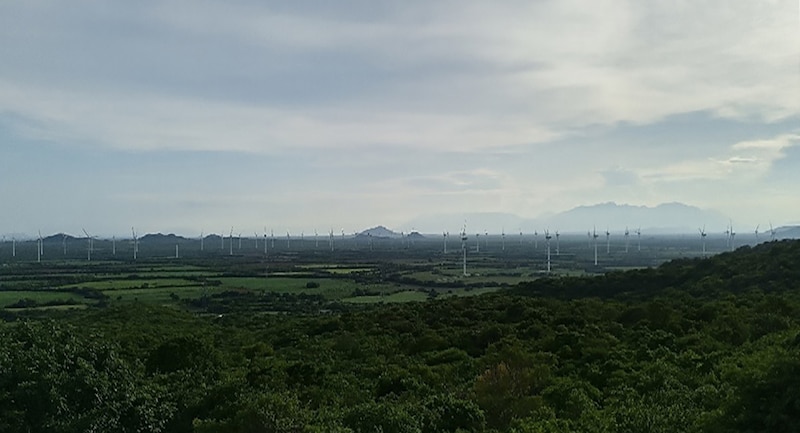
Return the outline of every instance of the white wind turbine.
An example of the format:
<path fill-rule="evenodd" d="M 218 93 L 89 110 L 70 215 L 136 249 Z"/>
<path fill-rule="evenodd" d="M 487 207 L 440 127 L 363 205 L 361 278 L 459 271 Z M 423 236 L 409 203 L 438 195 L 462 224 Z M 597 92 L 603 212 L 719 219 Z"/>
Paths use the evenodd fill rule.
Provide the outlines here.
<path fill-rule="evenodd" d="M 607 254 L 610 254 L 610 233 L 608 227 L 605 233 L 607 244 Z"/>
<path fill-rule="evenodd" d="M 16 242 L 15 237 L 12 236 L 12 257 L 16 257 Z"/>
<path fill-rule="evenodd" d="M 523 245 L 523 233 L 521 227 L 519 230 L 519 244 L 521 248 Z"/>
<path fill-rule="evenodd" d="M 475 237 L 476 243 L 476 253 L 479 253 L 480 251 L 480 243 L 479 241 L 480 233 L 476 233 Z"/>
<path fill-rule="evenodd" d="M 505 234 L 504 227 L 501 232 L 501 250 L 504 251 L 505 251 Z"/>
<path fill-rule="evenodd" d="M 706 256 L 706 240 L 707 234 L 704 226 L 702 229 L 698 228 L 699 234 L 700 232 L 702 247 L 702 252 L 703 256 Z"/>
<path fill-rule="evenodd" d="M 770 241 L 774 241 L 776 238 L 776 231 L 773 227 L 772 223 L 770 221 Z"/>
<path fill-rule="evenodd" d="M 132 233 L 133 253 L 133 261 L 137 260 L 138 254 L 138 249 L 139 243 L 138 239 L 137 234 L 134 227 L 131 228 Z"/>
<path fill-rule="evenodd" d="M 463 260 L 463 276 L 468 276 L 467 269 L 467 242 L 468 238 L 466 232 L 466 222 L 462 228 L 461 237 L 461 245 Z"/>
<path fill-rule="evenodd" d="M 240 231 L 237 236 L 238 242 L 238 250 L 241 250 L 242 248 L 242 234 Z"/>
<path fill-rule="evenodd" d="M 265 257 L 268 253 L 267 246 L 267 230 L 265 226 L 264 229 L 263 241 L 264 249 L 264 253 Z"/>
<path fill-rule="evenodd" d="M 549 229 L 545 229 L 545 237 L 546 243 L 547 273 L 551 273 L 551 264 L 550 245 L 550 241 L 552 237 L 549 232 Z"/>
<path fill-rule="evenodd" d="M 232 225 L 230 230 L 229 237 L 229 255 L 232 256 L 233 254 L 233 227 Z"/>
<path fill-rule="evenodd" d="M 596 231 L 596 227 L 594 227 L 592 232 L 592 236 L 594 245 L 594 265 L 597 266 L 598 264 L 598 242 L 597 240 L 599 236 Z"/>
<path fill-rule="evenodd" d="M 200 250 L 201 252 L 204 251 L 204 233 L 201 229 L 200 240 Z"/>
<path fill-rule="evenodd" d="M 41 234 L 41 233 L 40 229 L 38 232 L 37 247 L 37 262 L 41 262 L 41 257 L 43 254 L 43 242 Z"/>
<path fill-rule="evenodd" d="M 641 249 L 641 231 L 640 227 L 636 229 L 637 239 L 638 244 L 637 248 L 640 253 Z"/>
<path fill-rule="evenodd" d="M 112 256 L 116 257 L 116 241 L 115 236 L 112 236 Z"/>
<path fill-rule="evenodd" d="M 87 261 L 91 261 L 91 255 L 93 247 L 92 245 L 93 241 L 93 239 L 91 235 L 84 229 L 82 229 L 87 239 Z"/>
<path fill-rule="evenodd" d="M 255 250 L 256 250 L 260 249 L 258 247 L 259 234 L 258 236 L 257 232 L 254 232 L 254 246 Z"/>
<path fill-rule="evenodd" d="M 558 230 L 555 231 L 556 245 L 556 255 L 559 256 L 560 256 L 560 234 Z"/>
<path fill-rule="evenodd" d="M 445 232 L 443 232 L 443 254 L 447 255 L 447 240 L 448 234 L 445 230 Z"/>
<path fill-rule="evenodd" d="M 734 251 L 735 249 L 735 237 L 736 233 L 735 233 L 731 220 L 730 227 L 730 245 L 731 251 Z"/>
<path fill-rule="evenodd" d="M 757 244 L 759 241 L 759 230 L 760 224 L 757 224 L 757 225 L 754 231 L 756 242 Z"/>
<path fill-rule="evenodd" d="M 538 232 L 539 231 L 535 230 L 534 235 L 534 249 L 537 250 L 538 250 Z"/>
<path fill-rule="evenodd" d="M 626 226 L 624 234 L 625 238 L 625 253 L 628 253 L 629 251 L 629 237 L 630 233 L 628 227 Z"/>
<path fill-rule="evenodd" d="M 316 229 L 314 231 L 315 249 L 318 249 L 319 246 L 318 233 Z"/>
<path fill-rule="evenodd" d="M 62 241 L 63 255 L 66 256 L 67 254 L 67 244 L 66 239 L 67 241 L 67 235 L 63 233 L 62 234 Z"/>
<path fill-rule="evenodd" d="M 286 234 L 287 246 L 287 250 L 290 249 L 290 243 L 291 237 L 289 232 L 288 230 Z"/>
<path fill-rule="evenodd" d="M 334 232 L 332 228 L 331 227 L 329 234 L 329 246 L 331 251 L 334 251 Z"/>

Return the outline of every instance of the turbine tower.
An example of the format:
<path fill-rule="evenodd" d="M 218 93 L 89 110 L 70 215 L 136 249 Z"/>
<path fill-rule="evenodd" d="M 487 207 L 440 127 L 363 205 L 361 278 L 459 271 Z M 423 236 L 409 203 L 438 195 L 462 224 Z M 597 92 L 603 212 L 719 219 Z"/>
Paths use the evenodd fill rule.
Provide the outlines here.
<path fill-rule="evenodd" d="M 735 249 L 735 236 L 736 234 L 733 227 L 732 223 L 731 221 L 730 228 L 730 247 L 731 251 L 734 251 Z"/>
<path fill-rule="evenodd" d="M 624 234 L 625 238 L 625 253 L 627 254 L 629 251 L 629 237 L 630 233 L 628 227 L 626 226 Z"/>
<path fill-rule="evenodd" d="M 331 251 L 334 251 L 334 233 L 332 228 L 331 227 L 329 234 L 329 246 Z"/>
<path fill-rule="evenodd" d="M 268 253 L 267 246 L 267 230 L 265 226 L 264 229 L 263 241 L 264 247 L 264 253 L 265 257 Z"/>
<path fill-rule="evenodd" d="M 133 261 L 137 260 L 138 252 L 138 244 L 139 244 L 137 235 L 135 230 L 133 226 L 131 229 L 132 233 L 133 251 Z"/>
<path fill-rule="evenodd" d="M 555 231 L 556 245 L 556 256 L 560 256 L 560 234 L 558 230 Z"/>
<path fill-rule="evenodd" d="M 200 250 L 201 252 L 204 251 L 204 235 L 203 231 L 201 231 L 200 238 Z"/>
<path fill-rule="evenodd" d="M 534 249 L 537 250 L 538 250 L 538 232 L 539 231 L 535 230 L 534 235 Z"/>
<path fill-rule="evenodd" d="M 116 257 L 116 241 L 115 236 L 112 236 L 112 256 Z"/>
<path fill-rule="evenodd" d="M 548 275 L 551 271 L 551 264 L 550 245 L 550 241 L 552 237 L 549 232 L 549 229 L 545 230 L 546 249 L 546 253 L 547 263 L 546 261 L 547 269 L 547 270 Z"/>
<path fill-rule="evenodd" d="M 445 232 L 443 232 L 443 254 L 447 255 L 447 238 L 448 234 L 445 230 Z"/>
<path fill-rule="evenodd" d="M 702 249 L 702 253 L 705 258 L 706 255 L 706 240 L 707 234 L 705 230 L 705 225 L 702 229 L 698 229 L 701 237 Z"/>
<path fill-rule="evenodd" d="M 505 232 L 503 227 L 501 234 L 501 250 L 504 251 L 505 251 Z"/>
<path fill-rule="evenodd" d="M 66 256 L 67 254 L 67 244 L 66 239 L 67 241 L 67 235 L 63 233 L 62 234 L 62 241 L 63 255 Z"/>
<path fill-rule="evenodd" d="M 92 238 L 85 229 L 82 229 L 87 238 L 87 261 L 91 261 L 92 245 Z"/>
<path fill-rule="evenodd" d="M 43 254 L 43 243 L 40 229 L 38 232 L 37 247 L 37 263 L 41 263 L 41 257 Z"/>
<path fill-rule="evenodd" d="M 757 224 L 757 225 L 754 231 L 756 242 L 757 244 L 759 241 L 759 230 L 760 224 Z"/>
<path fill-rule="evenodd" d="M 232 225 L 230 230 L 229 237 L 229 255 L 232 256 L 233 254 L 233 227 Z"/>
<path fill-rule="evenodd" d="M 640 227 L 636 230 L 638 245 L 637 247 L 639 252 L 641 251 L 641 231 Z"/>
<path fill-rule="evenodd" d="M 592 236 L 594 243 L 594 265 L 598 267 L 598 242 L 597 240 L 599 236 L 596 232 L 596 228 L 593 228 Z"/>
<path fill-rule="evenodd" d="M 315 249 L 318 249 L 319 246 L 318 233 L 316 229 L 314 231 Z"/>
<path fill-rule="evenodd" d="M 773 227 L 772 223 L 770 221 L 770 241 L 774 241 L 776 238 L 776 231 Z"/>
<path fill-rule="evenodd" d="M 467 242 L 468 238 L 466 232 L 466 222 L 462 228 L 461 237 L 461 245 L 463 260 L 463 276 L 468 276 L 467 271 Z"/>
<path fill-rule="evenodd" d="M 607 244 L 607 255 L 610 254 L 610 233 L 608 227 L 605 233 Z"/>

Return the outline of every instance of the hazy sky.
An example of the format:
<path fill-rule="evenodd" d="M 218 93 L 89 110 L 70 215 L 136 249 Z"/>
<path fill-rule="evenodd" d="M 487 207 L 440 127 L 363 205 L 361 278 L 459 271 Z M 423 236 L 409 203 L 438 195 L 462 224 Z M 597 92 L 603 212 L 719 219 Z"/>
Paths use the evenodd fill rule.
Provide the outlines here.
<path fill-rule="evenodd" d="M 416 216 L 441 213 L 508 212 L 528 217 L 606 201 L 643 205 L 677 201 L 722 212 L 744 225 L 799 223 L 800 215 L 800 12 L 797 0 L 665 0 L 375 1 L 371 0 L 313 1 L 25 1 L 0 1 L 0 233 L 69 232 L 126 233 L 133 224 L 142 232 L 176 232 L 187 235 L 224 231 L 298 231 L 359 230 L 379 223 L 400 230 Z"/>

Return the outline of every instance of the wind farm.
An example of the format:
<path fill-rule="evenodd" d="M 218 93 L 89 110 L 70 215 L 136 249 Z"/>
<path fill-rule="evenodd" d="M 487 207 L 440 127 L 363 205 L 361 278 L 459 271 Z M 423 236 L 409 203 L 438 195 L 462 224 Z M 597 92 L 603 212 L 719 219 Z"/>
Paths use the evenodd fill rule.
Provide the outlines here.
<path fill-rule="evenodd" d="M 184 301 L 231 289 L 252 293 L 272 290 L 310 293 L 298 280 L 311 278 L 337 288 L 335 295 L 327 295 L 330 301 L 362 303 L 366 302 L 425 301 L 432 297 L 467 296 L 514 287 L 518 284 L 543 278 L 589 276 L 634 269 L 652 268 L 675 259 L 701 259 L 766 242 L 776 242 L 777 229 L 770 227 L 769 238 L 759 235 L 756 228 L 749 234 L 736 235 L 731 222 L 716 233 L 701 226 L 695 234 L 650 234 L 639 228 L 632 231 L 636 236 L 635 248 L 630 248 L 630 231 L 626 228 L 618 233 L 605 229 L 604 249 L 599 248 L 601 234 L 594 228 L 589 229 L 589 244 L 582 233 L 542 228 L 544 243 L 538 242 L 539 230 L 520 231 L 517 242 L 509 242 L 502 226 L 495 234 L 485 230 L 470 241 L 465 223 L 459 232 L 460 248 L 448 248 L 449 232 L 427 234 L 398 232 L 379 226 L 336 238 L 330 229 L 327 245 L 321 245 L 315 228 L 313 237 L 294 236 L 287 230 L 284 243 L 275 242 L 274 231 L 253 232 L 252 237 L 234 233 L 233 227 L 225 233 L 207 234 L 203 231 L 199 237 L 154 233 L 141 234 L 132 226 L 129 237 L 97 237 L 84 228 L 82 237 L 61 233 L 45 236 L 39 232 L 33 237 L 6 237 L 0 244 L 0 286 L 7 306 L 16 304 L 30 294 L 12 289 L 15 278 L 30 278 L 46 270 L 58 270 L 59 275 L 73 275 L 93 285 L 102 285 L 110 303 L 153 298 L 170 303 L 170 294 Z M 244 280 L 230 280 L 216 291 L 192 279 L 175 279 L 184 269 L 211 274 L 231 268 Z M 42 287 L 32 286 L 37 293 L 44 290 L 52 294 L 69 293 L 74 284 L 47 286 L 42 280 Z M 71 295 L 63 297 L 66 306 L 81 307 L 97 303 L 97 298 L 83 299 Z M 84 275 L 112 268 L 94 283 Z M 222 249 L 205 248 L 217 242 Z M 132 281 L 142 281 L 134 290 Z M 61 254 L 45 253 L 59 249 Z M 51 308 L 59 303 L 50 299 Z M 117 292 L 116 284 L 126 288 Z M 343 285 L 353 289 L 344 292 Z"/>

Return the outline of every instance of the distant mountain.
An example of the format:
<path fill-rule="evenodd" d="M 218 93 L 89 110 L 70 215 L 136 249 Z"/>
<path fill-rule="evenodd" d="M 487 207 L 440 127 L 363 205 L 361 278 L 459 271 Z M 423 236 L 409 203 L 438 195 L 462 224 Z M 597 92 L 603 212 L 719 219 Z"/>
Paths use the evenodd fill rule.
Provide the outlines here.
<path fill-rule="evenodd" d="M 610 229 L 615 231 L 622 230 L 626 227 L 630 229 L 640 228 L 647 233 L 685 233 L 694 232 L 705 225 L 709 231 L 718 229 L 722 232 L 729 223 L 728 218 L 718 212 L 676 202 L 666 203 L 651 207 L 609 202 L 578 207 L 559 213 L 543 215 L 535 218 L 524 218 L 514 214 L 493 212 L 462 214 L 444 214 L 418 217 L 404 225 L 408 227 L 415 227 L 426 233 L 440 233 L 445 230 L 452 234 L 460 231 L 466 221 L 467 233 L 481 233 L 485 230 L 496 234 L 503 230 L 507 233 L 513 233 L 520 229 L 526 232 L 548 228 L 565 232 L 583 232 L 596 226 L 598 230 Z"/>
<path fill-rule="evenodd" d="M 800 239 L 800 226 L 784 226 L 775 228 L 775 237 L 778 239 Z"/>
<path fill-rule="evenodd" d="M 63 233 L 59 233 L 53 235 L 47 236 L 43 238 L 43 242 L 54 242 L 56 241 L 61 242 L 63 241 L 65 236 L 66 236 L 66 241 L 72 241 L 70 240 L 80 239 Z M 80 238 L 85 240 L 85 236 L 84 238 Z"/>
<path fill-rule="evenodd" d="M 706 226 L 707 228 L 726 227 L 729 222 L 725 216 L 718 212 L 711 210 L 707 210 L 677 202 L 661 204 L 654 207 L 638 206 L 610 202 L 586 206 L 580 206 L 567 211 L 553 215 L 542 222 L 552 228 L 558 228 L 563 231 L 586 230 L 593 227 L 605 229 L 641 228 L 651 233 L 688 232 L 694 232 L 700 227 Z"/>
<path fill-rule="evenodd" d="M 368 237 L 370 236 L 374 238 L 398 238 L 402 236 L 400 234 L 388 229 L 381 225 L 365 230 L 357 234 L 357 237 Z"/>
<path fill-rule="evenodd" d="M 147 234 L 138 239 L 142 242 L 160 242 L 171 241 L 184 240 L 187 238 L 173 234 L 169 234 L 165 235 L 160 233 L 154 234 Z"/>

